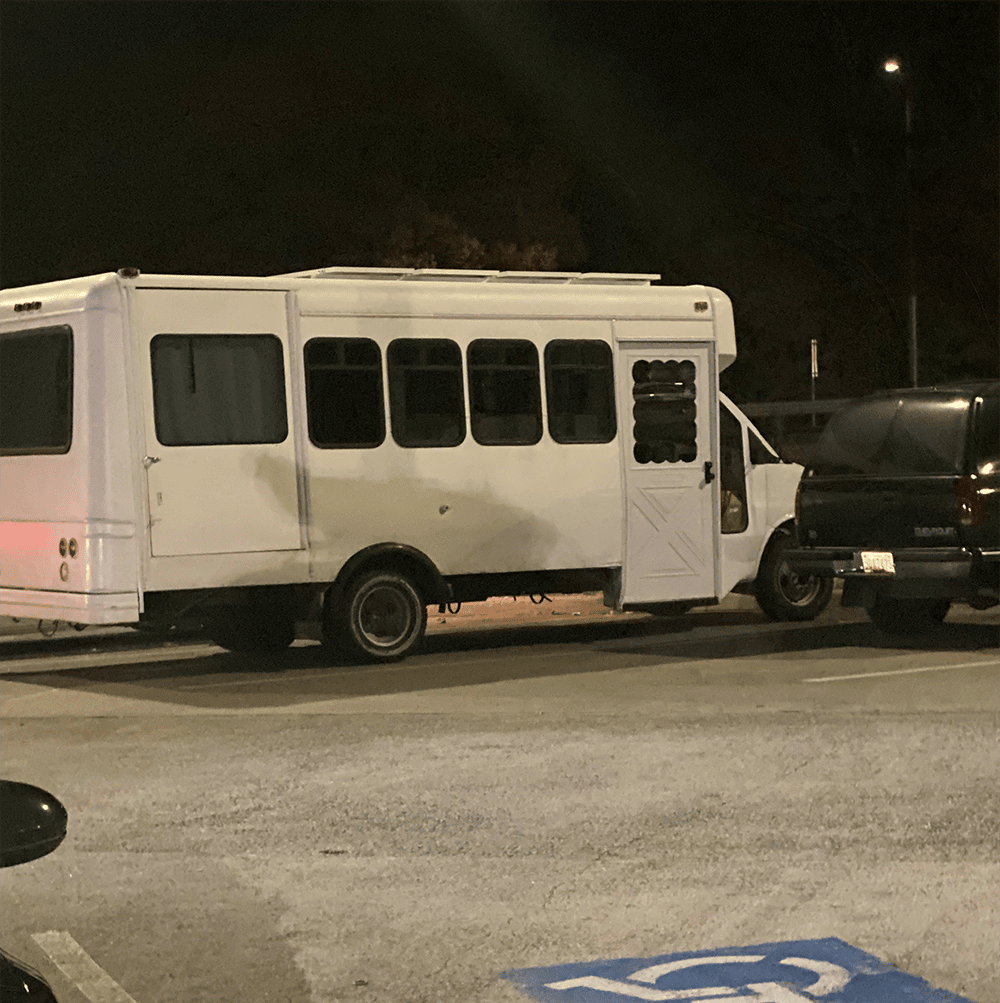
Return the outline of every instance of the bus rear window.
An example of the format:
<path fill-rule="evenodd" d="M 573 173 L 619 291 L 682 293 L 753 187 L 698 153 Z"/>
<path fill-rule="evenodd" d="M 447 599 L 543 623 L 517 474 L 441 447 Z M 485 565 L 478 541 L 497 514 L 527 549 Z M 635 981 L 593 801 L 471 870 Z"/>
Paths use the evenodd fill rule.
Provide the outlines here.
<path fill-rule="evenodd" d="M 73 379 L 73 334 L 68 324 L 0 333 L 0 455 L 59 454 L 69 452 L 72 436 Z"/>

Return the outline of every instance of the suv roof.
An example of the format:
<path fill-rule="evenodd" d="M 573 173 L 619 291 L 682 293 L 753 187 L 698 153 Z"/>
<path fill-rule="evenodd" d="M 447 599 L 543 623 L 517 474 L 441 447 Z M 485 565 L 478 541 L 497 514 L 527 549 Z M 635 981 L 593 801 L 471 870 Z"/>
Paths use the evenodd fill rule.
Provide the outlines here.
<path fill-rule="evenodd" d="M 905 397 L 927 395 L 933 395 L 937 393 L 958 393 L 964 396 L 973 396 L 994 395 L 1000 393 L 1000 379 L 993 380 L 972 380 L 938 384 L 920 387 L 896 388 L 876 391 L 852 401 L 847 407 L 866 400 L 878 400 L 894 397 Z"/>
<path fill-rule="evenodd" d="M 940 384 L 928 389 L 955 390 L 953 389 L 966 390 L 979 394 L 988 393 L 996 393 L 1000 392 L 1000 379 L 987 380 L 961 381 L 953 383 Z"/>

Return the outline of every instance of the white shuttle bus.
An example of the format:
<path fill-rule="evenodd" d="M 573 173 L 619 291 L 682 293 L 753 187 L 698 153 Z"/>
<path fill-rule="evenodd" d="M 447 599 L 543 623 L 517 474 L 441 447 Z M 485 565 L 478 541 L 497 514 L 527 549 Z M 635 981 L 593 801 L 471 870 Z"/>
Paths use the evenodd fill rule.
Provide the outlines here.
<path fill-rule="evenodd" d="M 782 463 L 744 415 L 718 391 L 718 373 L 736 358 L 732 303 L 713 287 L 658 287 L 650 275 L 330 268 L 269 278 L 144 275 L 133 269 L 0 292 L 0 614 L 77 624 L 128 624 L 160 630 L 197 621 L 218 644 L 233 650 L 278 650 L 315 628 L 350 657 L 378 661 L 400 658 L 420 644 L 429 607 L 509 595 L 603 591 L 609 607 L 669 614 L 716 602 L 733 590 L 751 591 L 774 618 L 812 619 L 829 601 L 829 583 L 792 576 L 784 560 L 800 467 Z"/>

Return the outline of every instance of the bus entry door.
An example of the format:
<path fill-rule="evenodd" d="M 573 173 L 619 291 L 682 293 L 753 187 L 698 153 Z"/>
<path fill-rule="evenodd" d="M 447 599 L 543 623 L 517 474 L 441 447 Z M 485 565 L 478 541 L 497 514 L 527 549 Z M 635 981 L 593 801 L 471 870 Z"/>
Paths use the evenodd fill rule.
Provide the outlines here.
<path fill-rule="evenodd" d="M 621 604 L 667 602 L 718 597 L 716 512 L 718 495 L 716 433 L 717 416 L 715 357 L 712 343 L 618 342 L 618 390 L 624 490 L 624 530 Z M 615 324 L 618 339 L 631 326 L 627 322 Z"/>

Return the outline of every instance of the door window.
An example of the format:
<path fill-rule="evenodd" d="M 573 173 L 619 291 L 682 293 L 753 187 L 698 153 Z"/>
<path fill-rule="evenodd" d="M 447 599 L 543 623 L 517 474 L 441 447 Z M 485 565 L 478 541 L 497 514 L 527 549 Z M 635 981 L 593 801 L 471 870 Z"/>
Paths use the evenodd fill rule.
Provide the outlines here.
<path fill-rule="evenodd" d="M 636 360 L 632 366 L 633 394 L 633 455 L 637 463 L 690 463 L 696 460 L 698 453 L 696 438 L 697 434 L 696 367 L 692 360 Z"/>
<path fill-rule="evenodd" d="M 741 423 L 725 405 L 719 404 L 721 507 L 721 532 L 729 534 L 743 532 L 748 528 L 748 512 L 746 491 L 745 458 Z"/>
<path fill-rule="evenodd" d="M 150 342 L 155 428 L 159 443 L 171 446 L 276 443 L 284 441 L 288 433 L 282 345 L 275 335 L 158 334 Z"/>

